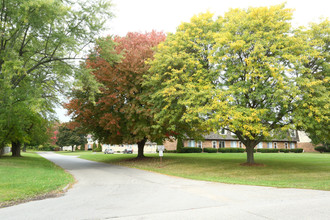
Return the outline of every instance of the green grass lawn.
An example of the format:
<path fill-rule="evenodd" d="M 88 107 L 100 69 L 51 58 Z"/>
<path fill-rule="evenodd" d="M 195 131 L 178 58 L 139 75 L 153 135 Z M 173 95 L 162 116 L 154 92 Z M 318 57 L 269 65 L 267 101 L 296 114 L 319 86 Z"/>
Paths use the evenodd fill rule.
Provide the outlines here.
<path fill-rule="evenodd" d="M 34 153 L 22 153 L 22 158 L 14 158 L 6 155 L 0 158 L 0 207 L 12 202 L 26 200 L 48 193 L 56 193 L 68 184 L 74 182 L 74 178 L 68 173 L 51 162 Z"/>
<path fill-rule="evenodd" d="M 330 154 L 308 153 L 255 153 L 255 162 L 266 165 L 262 167 L 248 167 L 239 165 L 246 161 L 246 153 L 223 153 L 211 154 L 207 153 L 197 154 L 165 154 L 161 166 L 157 154 L 147 155 L 150 159 L 141 161 L 131 160 L 137 155 L 125 155 L 121 154 L 107 155 L 101 153 L 81 152 L 76 152 L 72 153 L 68 152 L 63 154 L 70 155 L 80 155 L 80 158 L 96 161 L 115 164 L 147 170 L 170 175 L 193 179 L 227 183 L 265 186 L 299 188 L 309 189 L 330 190 Z"/>

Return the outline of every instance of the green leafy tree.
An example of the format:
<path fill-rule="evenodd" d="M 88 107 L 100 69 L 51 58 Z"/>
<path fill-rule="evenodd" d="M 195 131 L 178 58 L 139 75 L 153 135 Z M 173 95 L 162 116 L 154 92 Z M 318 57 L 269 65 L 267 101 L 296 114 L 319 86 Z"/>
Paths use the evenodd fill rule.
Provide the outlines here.
<path fill-rule="evenodd" d="M 63 123 L 59 128 L 57 136 L 57 140 L 56 144 L 61 147 L 68 146 L 72 146 L 72 151 L 74 151 L 74 146 L 79 146 L 84 147 L 87 142 L 86 136 L 82 131 L 81 129 L 77 127 L 75 128 L 69 128 L 71 127 L 67 125 L 69 124 Z"/>
<path fill-rule="evenodd" d="M 329 100 L 330 94 L 330 41 L 329 37 L 330 33 L 330 23 L 328 19 L 324 19 L 319 23 L 312 23 L 309 28 L 301 29 L 295 33 L 301 37 L 301 46 L 300 50 L 307 51 L 307 54 L 304 56 L 303 65 L 298 65 L 297 72 L 298 80 L 297 80 L 299 87 L 302 92 L 302 99 L 299 108 L 296 109 L 295 113 L 295 121 L 298 127 L 306 132 L 311 139 L 313 144 L 317 145 L 321 144 L 325 146 L 330 143 L 330 104 Z"/>
<path fill-rule="evenodd" d="M 214 21 L 209 13 L 203 14 L 192 19 L 190 23 L 181 25 L 175 34 L 167 38 L 167 41 L 159 46 L 150 70 L 151 76 L 146 79 L 145 85 L 153 91 L 150 102 L 161 108 L 156 110 L 156 118 L 160 125 L 166 125 L 175 131 L 179 125 L 186 125 L 177 130 L 187 131 L 189 137 L 192 129 L 208 132 L 217 132 L 223 128 L 235 134 L 240 141 L 247 147 L 247 164 L 254 164 L 254 147 L 261 141 L 276 136 L 287 135 L 288 130 L 294 128 L 293 123 L 294 111 L 302 104 L 303 96 L 298 84 L 300 77 L 297 76 L 305 62 L 305 56 L 309 56 L 306 50 L 301 50 L 302 37 L 295 33 L 290 23 L 292 16 L 292 9 L 285 9 L 284 5 L 277 6 L 241 9 L 232 9 L 222 17 Z M 191 33 L 197 33 L 188 38 L 183 38 Z"/>
<path fill-rule="evenodd" d="M 198 139 L 202 138 L 202 133 L 206 129 L 202 127 L 205 118 L 200 117 L 199 112 L 193 111 L 192 107 L 202 106 L 209 102 L 212 97 L 210 92 L 214 86 L 210 82 L 216 79 L 213 71 L 213 67 L 209 59 L 215 44 L 214 35 L 217 29 L 217 23 L 212 19 L 213 14 L 208 12 L 193 17 L 190 23 L 182 23 L 177 29 L 176 33 L 168 35 L 166 41 L 160 44 L 156 50 L 155 59 L 149 62 L 151 66 L 143 84 L 144 88 L 148 91 L 144 97 L 145 101 L 151 104 L 154 118 L 158 123 L 153 126 L 157 129 L 164 129 L 168 135 L 174 136 L 179 140 L 187 136 Z"/>
<path fill-rule="evenodd" d="M 98 2 L 81 1 L 74 3 L 69 0 L 57 1 L 59 0 L 46 1 L 24 0 L 2 0 L 0 6 L 0 57 L 0 145 L 11 142 L 13 147 L 13 156 L 20 156 L 20 145 L 30 140 L 31 128 L 35 129 L 40 126 L 39 121 L 50 120 L 54 117 L 53 112 L 54 105 L 59 103 L 58 94 L 62 92 L 67 88 L 70 77 L 74 76 L 75 60 L 79 59 L 78 54 L 90 43 L 103 27 L 103 23 L 110 17 L 109 10 L 110 4 L 102 1 Z"/>

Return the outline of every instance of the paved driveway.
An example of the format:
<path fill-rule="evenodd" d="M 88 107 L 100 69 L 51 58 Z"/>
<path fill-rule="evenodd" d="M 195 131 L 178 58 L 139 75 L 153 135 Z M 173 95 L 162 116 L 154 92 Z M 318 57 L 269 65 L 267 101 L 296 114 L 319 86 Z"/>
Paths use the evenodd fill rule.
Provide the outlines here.
<path fill-rule="evenodd" d="M 268 187 L 246 186 L 197 181 L 163 175 L 140 170 L 89 161 L 70 156 L 64 156 L 51 153 L 42 153 L 41 155 L 64 168 L 74 175 L 78 182 L 65 195 L 61 197 L 29 202 L 27 203 L 0 209 L 0 220 L 16 219 L 121 219 L 239 219 L 330 219 L 330 192 L 325 191 L 290 189 L 280 189 Z"/>

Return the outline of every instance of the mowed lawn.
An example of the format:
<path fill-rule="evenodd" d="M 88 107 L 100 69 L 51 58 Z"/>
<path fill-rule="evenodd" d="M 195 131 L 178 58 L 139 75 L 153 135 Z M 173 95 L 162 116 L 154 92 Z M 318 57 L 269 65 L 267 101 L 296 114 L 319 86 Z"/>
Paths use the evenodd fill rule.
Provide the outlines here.
<path fill-rule="evenodd" d="M 101 153 L 81 152 L 63 153 L 70 155 L 80 155 L 80 158 L 96 161 L 120 165 L 147 170 L 160 173 L 193 179 L 235 184 L 239 184 L 293 188 L 313 189 L 324 190 L 330 190 L 330 154 L 308 153 L 255 153 L 255 159 L 256 163 L 261 163 L 265 166 L 257 167 L 249 167 L 239 165 L 246 161 L 246 153 L 219 153 L 181 154 L 165 153 L 162 164 L 160 164 L 158 154 L 148 155 L 149 159 L 145 160 L 134 160 L 135 155 L 125 155 L 121 154 L 107 155 Z"/>
<path fill-rule="evenodd" d="M 25 200 L 49 193 L 56 193 L 68 184 L 74 182 L 74 178 L 68 173 L 51 162 L 34 153 L 22 153 L 22 158 L 14 158 L 6 155 L 0 158 L 0 207 L 12 202 Z"/>

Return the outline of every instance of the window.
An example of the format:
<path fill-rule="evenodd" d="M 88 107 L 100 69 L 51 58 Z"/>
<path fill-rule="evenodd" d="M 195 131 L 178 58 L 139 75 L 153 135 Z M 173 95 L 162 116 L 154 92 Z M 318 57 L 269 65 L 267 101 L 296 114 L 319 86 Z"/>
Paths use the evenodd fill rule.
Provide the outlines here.
<path fill-rule="evenodd" d="M 212 146 L 213 148 L 217 148 L 217 141 L 212 141 Z"/>
<path fill-rule="evenodd" d="M 200 148 L 202 148 L 202 141 L 198 141 L 197 143 L 197 147 Z"/>
<path fill-rule="evenodd" d="M 273 146 L 276 150 L 277 148 L 277 143 L 275 142 L 273 142 Z"/>
<path fill-rule="evenodd" d="M 225 141 L 219 141 L 219 148 L 225 148 Z"/>
<path fill-rule="evenodd" d="M 294 149 L 295 147 L 295 143 L 290 143 L 290 149 Z"/>
<path fill-rule="evenodd" d="M 261 142 L 259 142 L 257 146 L 257 148 L 261 149 L 262 147 L 263 149 L 263 143 Z"/>
<path fill-rule="evenodd" d="M 286 142 L 284 143 L 285 149 L 288 149 L 288 143 Z"/>
<path fill-rule="evenodd" d="M 267 148 L 272 148 L 272 142 L 267 142 Z"/>
<path fill-rule="evenodd" d="M 219 133 L 222 135 L 225 135 L 225 128 L 221 128 Z"/>
<path fill-rule="evenodd" d="M 243 144 L 240 140 L 239 143 L 239 148 L 243 148 Z"/>
<path fill-rule="evenodd" d="M 88 149 L 91 149 L 91 145 L 89 143 L 88 145 Z"/>
<path fill-rule="evenodd" d="M 235 141 L 231 141 L 231 148 L 237 148 L 237 142 Z"/>
<path fill-rule="evenodd" d="M 195 147 L 195 140 L 189 140 L 188 143 L 188 147 Z"/>

